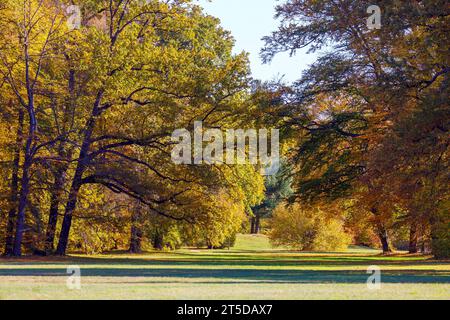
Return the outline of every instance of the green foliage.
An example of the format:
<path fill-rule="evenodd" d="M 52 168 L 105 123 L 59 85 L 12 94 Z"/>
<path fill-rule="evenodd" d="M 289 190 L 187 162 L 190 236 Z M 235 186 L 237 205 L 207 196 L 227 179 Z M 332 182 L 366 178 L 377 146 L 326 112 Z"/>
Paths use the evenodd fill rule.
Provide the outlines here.
<path fill-rule="evenodd" d="M 162 217 L 154 213 L 143 211 L 145 212 L 140 212 L 141 216 L 141 222 L 140 227 L 143 231 L 143 233 L 148 240 L 152 249 L 159 250 L 175 250 L 180 248 L 184 245 L 180 228 L 180 223 L 164 217 Z"/>
<path fill-rule="evenodd" d="M 286 162 L 282 162 L 281 167 L 277 174 L 271 176 L 267 176 L 265 180 L 265 197 L 262 203 L 257 206 L 253 207 L 253 212 L 257 215 L 261 217 L 270 215 L 273 211 L 281 202 L 286 200 L 291 196 L 292 192 L 291 186 L 292 180 L 290 176 L 290 172 L 291 168 L 287 164 Z"/>

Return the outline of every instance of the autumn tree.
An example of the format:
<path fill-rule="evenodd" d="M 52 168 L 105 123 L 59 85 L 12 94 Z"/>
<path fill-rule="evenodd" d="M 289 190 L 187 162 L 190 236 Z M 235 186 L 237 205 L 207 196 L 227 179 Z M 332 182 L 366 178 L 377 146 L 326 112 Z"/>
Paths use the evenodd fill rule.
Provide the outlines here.
<path fill-rule="evenodd" d="M 246 84 L 247 67 L 245 55 L 231 56 L 232 43 L 227 33 L 219 28 L 215 19 L 203 16 L 199 8 L 183 2 L 164 3 L 153 1 L 147 3 L 121 1 L 117 3 L 109 2 L 106 11 L 107 33 L 99 32 L 95 27 L 90 31 L 100 44 L 90 49 L 82 48 L 85 53 L 101 59 L 94 58 L 94 64 L 90 70 L 95 76 L 92 80 L 91 110 L 84 127 L 79 154 L 66 206 L 57 252 L 62 255 L 66 251 L 73 213 L 76 207 L 78 193 L 83 185 L 99 184 L 115 192 L 121 192 L 137 199 L 159 214 L 177 219 L 185 219 L 185 217 L 164 213 L 187 193 L 194 178 L 188 173 L 178 175 L 180 169 L 174 168 L 167 156 L 170 145 L 170 135 L 177 128 L 189 127 L 196 117 L 212 121 L 215 113 L 223 114 Z M 134 124 L 130 126 L 118 126 L 108 125 L 108 121 L 121 122 L 125 120 Z M 138 170 L 128 170 L 125 164 L 143 168 Z M 154 193 L 155 185 L 159 188 L 158 193 Z M 164 163 L 168 166 L 160 167 Z"/>
<path fill-rule="evenodd" d="M 23 1 L 7 1 L 3 4 L 4 8 L 0 12 L 0 22 L 2 31 L 0 56 L 1 62 L 0 71 L 4 81 L 14 96 L 11 103 L 17 103 L 16 108 L 22 109 L 25 114 L 23 133 L 24 146 L 23 155 L 24 160 L 21 167 L 20 187 L 17 191 L 17 181 L 12 181 L 11 194 L 17 194 L 17 212 L 10 211 L 9 220 L 10 222 L 15 214 L 15 231 L 14 242 L 12 252 L 8 239 L 6 253 L 20 256 L 22 251 L 22 241 L 25 228 L 25 215 L 30 193 L 31 175 L 31 170 L 37 154 L 46 145 L 40 141 L 39 132 L 41 128 L 38 114 L 43 111 L 41 103 L 46 99 L 43 94 L 46 75 L 44 71 L 44 65 L 54 58 L 52 50 L 64 32 L 63 24 L 65 19 L 60 10 L 56 10 L 51 6 L 49 1 L 41 1 L 25 0 Z M 16 180 L 17 171 L 17 166 L 13 171 L 13 180 Z M 8 233 L 11 228 L 11 224 L 8 225 Z M 15 160 L 14 166 L 20 164 Z"/>
<path fill-rule="evenodd" d="M 14 254 L 21 255 L 23 226 L 27 220 L 39 229 L 26 228 L 29 239 L 39 236 L 34 245 L 42 245 L 44 254 L 53 253 L 55 237 L 59 237 L 56 252 L 61 255 L 66 253 L 71 235 L 73 219 L 77 219 L 76 230 L 87 221 L 103 217 L 97 213 L 90 218 L 85 215 L 90 203 L 106 201 L 96 194 L 115 194 L 114 201 L 124 201 L 119 195 L 130 197 L 152 213 L 172 220 L 194 224 L 202 223 L 202 213 L 209 218 L 213 207 L 200 210 L 196 206 L 227 188 L 238 199 L 239 215 L 248 213 L 248 207 L 258 204 L 263 188 L 261 178 L 237 169 L 178 166 L 171 161 L 171 133 L 178 128 L 190 128 L 197 119 L 213 127 L 230 126 L 245 103 L 249 81 L 247 54 L 232 54 L 233 38 L 220 27 L 217 19 L 203 14 L 200 8 L 189 1 L 83 1 L 79 3 L 82 15 L 80 25 L 73 28 L 66 23 L 65 6 L 71 2 L 31 1 L 7 2 L 2 12 L 5 32 L 1 35 L 2 73 L 2 93 L 12 98 L 12 110 L 25 110 L 24 125 L 24 153 L 19 160 L 20 173 L 23 177 L 18 186 L 17 214 L 11 210 L 15 218 L 16 237 Z M 240 187 L 241 174 L 254 177 L 254 182 Z M 18 134 L 7 141 L 11 147 L 22 134 Z M 19 112 L 7 112 L 20 124 Z M 75 234 L 76 245 L 85 241 Z M 2 112 L 8 110 L 2 99 Z M 10 195 L 16 195 L 12 182 L 11 190 Z M 24 28 L 15 28 L 16 23 L 23 24 Z M 46 229 L 42 225 L 45 218 L 47 223 Z"/>
<path fill-rule="evenodd" d="M 376 1 L 287 1 L 277 7 L 277 15 L 281 20 L 281 28 L 266 39 L 266 47 L 261 54 L 267 62 L 278 52 L 287 51 L 293 52 L 306 47 L 311 51 L 324 51 L 318 61 L 308 69 L 294 86 L 285 107 L 280 109 L 277 114 L 283 116 L 287 125 L 300 135 L 299 143 L 293 155 L 297 179 L 294 185 L 297 197 L 303 201 L 318 199 L 331 200 L 346 197 L 359 197 L 362 207 L 371 212 L 375 228 L 385 253 L 390 251 L 388 223 L 394 210 L 391 202 L 395 197 L 393 191 L 383 178 L 385 173 L 398 172 L 404 174 L 422 154 L 418 149 L 402 160 L 405 170 L 399 170 L 394 166 L 396 154 L 385 154 L 385 145 L 392 135 L 395 126 L 399 127 L 416 110 L 426 108 L 433 109 L 431 101 L 441 101 L 440 97 L 445 96 L 448 74 L 448 56 L 442 46 L 429 46 L 429 43 L 449 43 L 445 26 L 448 22 L 448 8 L 444 1 L 416 2 Z M 378 5 L 382 12 L 382 29 L 369 30 L 367 9 L 372 5 Z M 386 158 L 392 157 L 391 167 L 385 167 L 381 171 L 374 157 L 378 154 Z M 438 146 L 436 159 L 446 160 L 446 152 Z M 422 179 L 429 180 L 433 175 L 428 171 L 422 171 Z M 448 128 L 437 123 L 436 132 L 441 129 L 444 135 Z M 403 196 L 403 205 L 410 208 L 412 203 Z M 429 128 L 422 132 L 425 136 L 430 133 Z M 413 177 L 411 186 L 419 181 Z M 448 104 L 441 105 L 442 109 L 448 109 Z M 418 124 L 415 130 L 425 129 Z M 438 207 L 438 203 L 434 201 L 431 206 Z"/>

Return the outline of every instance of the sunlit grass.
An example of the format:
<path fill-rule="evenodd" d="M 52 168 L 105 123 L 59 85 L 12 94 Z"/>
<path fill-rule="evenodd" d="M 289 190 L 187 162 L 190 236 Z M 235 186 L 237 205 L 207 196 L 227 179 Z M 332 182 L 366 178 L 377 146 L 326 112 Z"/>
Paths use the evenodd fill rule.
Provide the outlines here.
<path fill-rule="evenodd" d="M 404 255 L 382 256 L 379 251 L 352 247 L 345 253 L 300 253 L 283 248 L 273 249 L 264 236 L 240 236 L 234 249 L 217 251 L 184 249 L 174 252 L 150 252 L 139 256 L 122 253 L 94 256 L 83 256 L 77 255 L 66 258 L 31 258 L 0 260 L 0 299 L 7 299 L 409 299 L 450 299 L 450 263 L 446 261 L 434 261 L 429 257 Z M 82 291 L 71 291 L 66 288 L 66 268 L 70 265 L 80 265 L 82 272 Z M 369 291 L 366 285 L 367 267 L 373 265 L 381 266 L 383 286 L 380 291 Z"/>

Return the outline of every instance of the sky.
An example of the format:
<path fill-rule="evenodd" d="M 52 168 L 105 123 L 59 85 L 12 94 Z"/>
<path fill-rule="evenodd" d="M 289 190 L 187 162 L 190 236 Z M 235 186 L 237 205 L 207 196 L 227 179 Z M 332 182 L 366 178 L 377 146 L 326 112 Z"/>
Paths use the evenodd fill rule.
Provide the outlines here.
<path fill-rule="evenodd" d="M 223 27 L 231 32 L 236 41 L 235 53 L 247 51 L 250 55 L 252 73 L 254 78 L 266 81 L 282 78 L 287 82 L 291 82 L 299 79 L 303 70 L 310 64 L 314 62 L 317 57 L 313 54 L 306 54 L 306 50 L 297 53 L 294 57 L 290 57 L 288 53 L 278 54 L 270 64 L 263 64 L 259 54 L 264 43 L 261 39 L 277 29 L 279 21 L 274 19 L 275 11 L 275 6 L 280 2 L 276 0 L 197 0 L 207 13 L 220 19 Z"/>

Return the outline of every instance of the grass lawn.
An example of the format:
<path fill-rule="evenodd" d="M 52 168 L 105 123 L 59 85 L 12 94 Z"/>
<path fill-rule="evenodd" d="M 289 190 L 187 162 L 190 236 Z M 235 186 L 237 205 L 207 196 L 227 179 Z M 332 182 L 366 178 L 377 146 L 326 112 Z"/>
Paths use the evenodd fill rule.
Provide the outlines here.
<path fill-rule="evenodd" d="M 260 236 L 240 236 L 236 245 L 232 250 L 217 251 L 185 249 L 168 253 L 150 253 L 143 255 L 116 254 L 96 256 L 73 256 L 66 258 L 42 258 L 0 259 L 0 299 L 446 299 L 450 299 L 450 261 L 433 261 L 429 257 L 400 255 L 384 257 L 377 251 L 360 248 L 351 248 L 347 253 L 301 253 L 271 248 L 266 237 Z M 66 269 L 72 265 L 80 265 L 82 276 L 82 290 L 69 290 L 66 285 L 67 278 Z M 380 290 L 368 290 L 366 283 L 368 278 L 367 267 L 377 264 L 382 270 L 382 286 Z"/>

